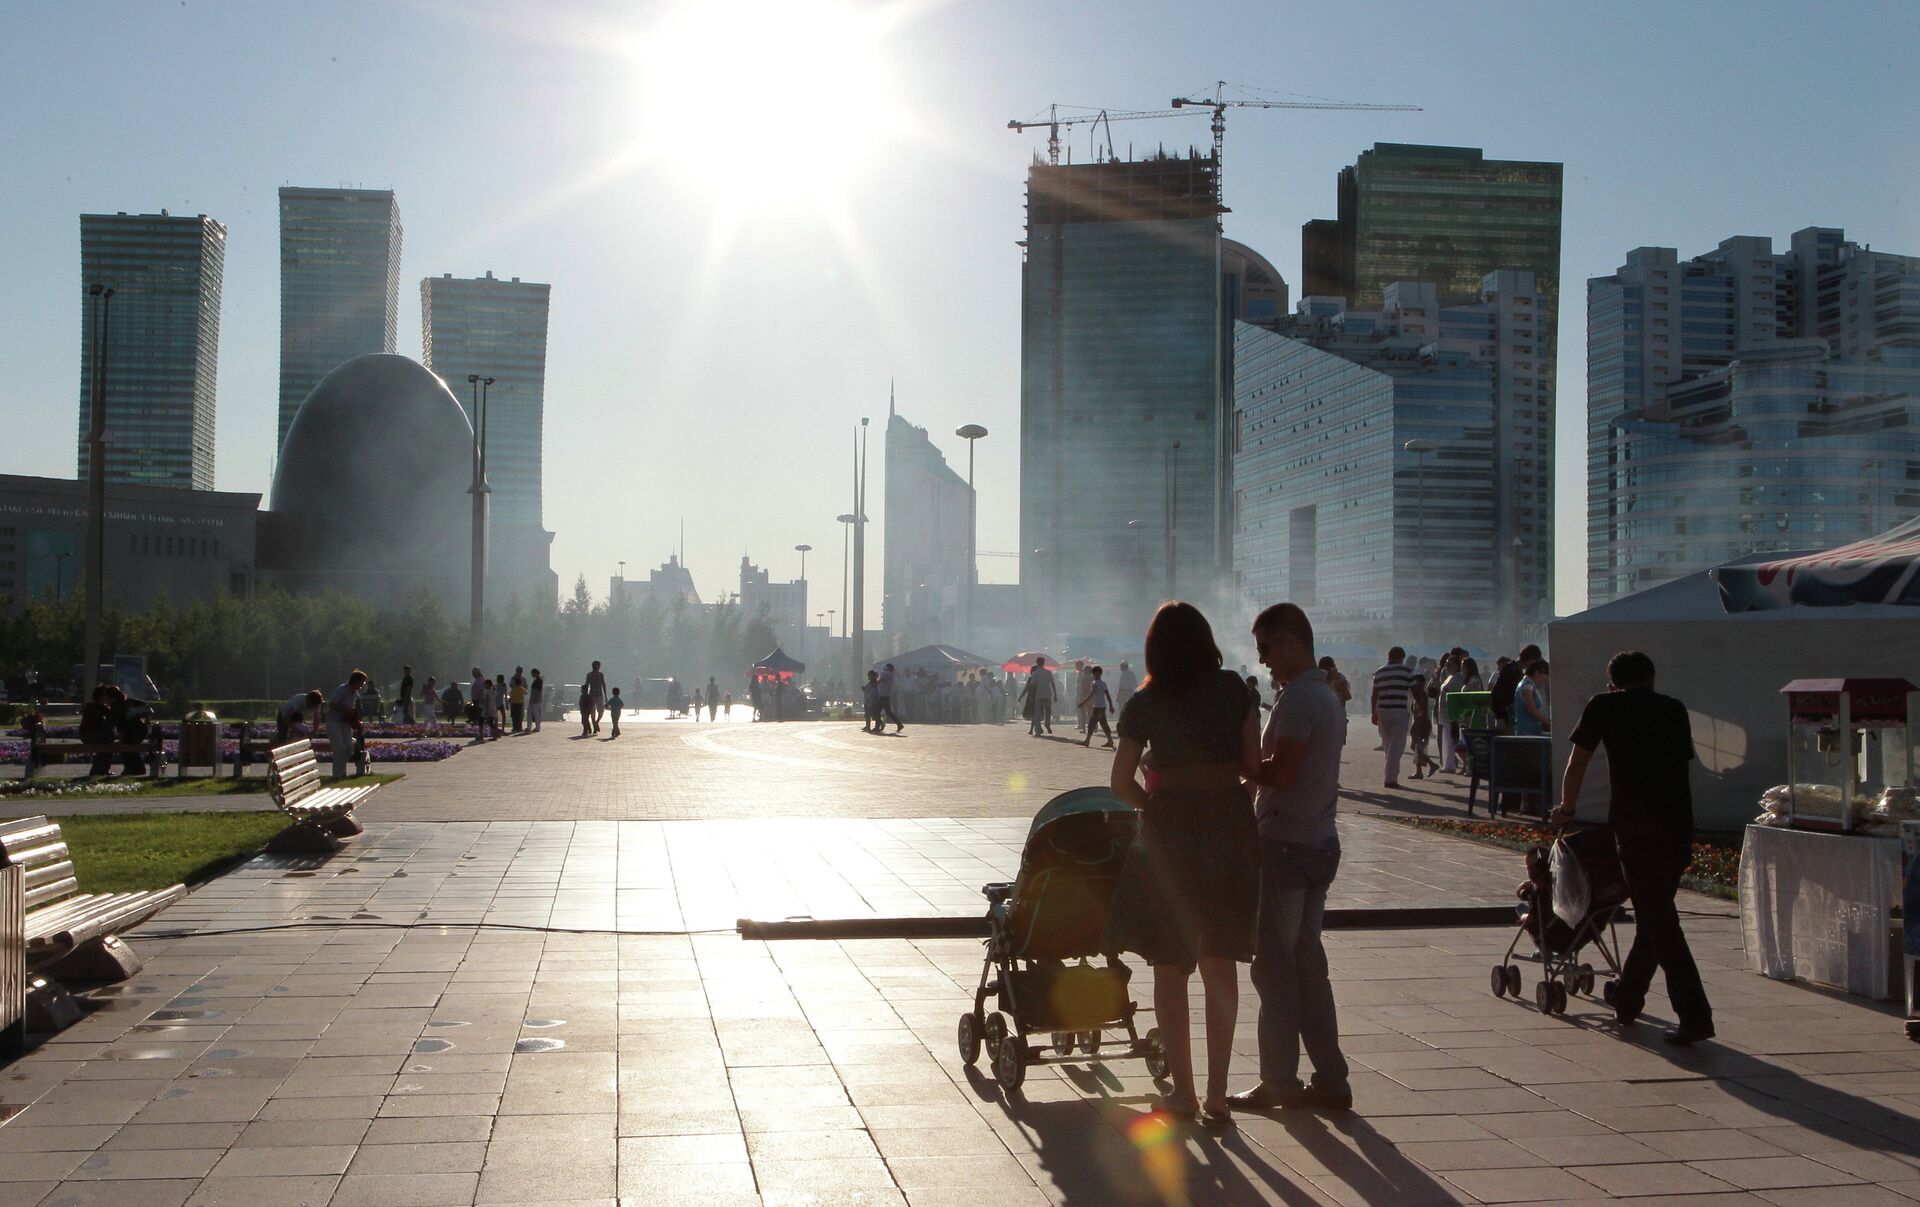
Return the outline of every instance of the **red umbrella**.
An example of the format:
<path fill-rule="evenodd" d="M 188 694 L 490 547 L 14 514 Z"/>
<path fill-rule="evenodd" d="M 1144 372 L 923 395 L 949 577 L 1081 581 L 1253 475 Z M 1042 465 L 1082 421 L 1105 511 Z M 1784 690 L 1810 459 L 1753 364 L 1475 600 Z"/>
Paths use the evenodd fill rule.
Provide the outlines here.
<path fill-rule="evenodd" d="M 1057 665 L 1059 660 L 1043 651 L 1030 651 L 1017 654 L 1005 661 L 1001 666 L 1002 672 L 1010 674 L 1031 672 L 1034 661 L 1038 658 L 1045 657 L 1050 665 Z"/>

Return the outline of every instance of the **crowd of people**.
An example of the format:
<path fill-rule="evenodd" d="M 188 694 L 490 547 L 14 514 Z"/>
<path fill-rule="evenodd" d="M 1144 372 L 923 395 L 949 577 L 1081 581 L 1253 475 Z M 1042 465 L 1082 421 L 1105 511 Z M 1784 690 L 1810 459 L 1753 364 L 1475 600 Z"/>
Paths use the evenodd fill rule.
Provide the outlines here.
<path fill-rule="evenodd" d="M 1398 789 L 1401 763 L 1410 751 L 1413 759 L 1412 779 L 1459 773 L 1464 757 L 1466 731 L 1475 727 L 1506 735 L 1541 737 L 1551 734 L 1550 668 L 1537 645 L 1528 644 L 1514 657 L 1498 656 L 1491 682 L 1483 677 L 1479 663 L 1464 647 L 1454 647 L 1439 658 L 1409 658 L 1402 646 L 1389 649 L 1387 661 L 1373 673 L 1368 707 L 1385 756 L 1384 788 Z M 1483 717 L 1453 706 L 1449 698 L 1461 693 L 1487 693 Z M 1490 815 L 1515 807 L 1512 798 L 1492 799 Z M 1439 748 L 1438 760 L 1428 750 L 1437 733 Z"/>
<path fill-rule="evenodd" d="M 1264 717 L 1256 679 L 1226 669 L 1206 617 L 1188 603 L 1168 603 L 1155 615 L 1145 639 L 1146 679 L 1119 707 L 1110 789 L 1144 816 L 1113 896 L 1103 949 L 1136 953 L 1152 967 L 1155 1016 L 1163 1037 L 1172 1088 L 1161 1103 L 1168 1112 L 1219 1126 L 1236 1110 L 1290 1108 L 1351 1109 L 1353 1098 L 1321 928 L 1342 855 L 1337 819 L 1350 690 L 1330 659 L 1315 658 L 1313 626 L 1302 608 L 1283 602 L 1261 612 L 1250 634 L 1277 693 Z M 1679 1022 L 1663 1038 L 1682 1047 L 1714 1036 L 1711 1010 L 1673 904 L 1692 840 L 1688 771 L 1693 749 L 1685 706 L 1654 691 L 1654 666 L 1645 654 L 1626 651 L 1608 664 L 1609 689 L 1588 701 L 1576 726 L 1556 826 L 1571 822 L 1592 752 L 1605 746 L 1613 785 L 1609 819 L 1638 919 L 1629 955 L 1606 997 L 1623 1029 L 1637 1021 L 1655 970 L 1663 972 Z M 1398 647 L 1373 677 L 1367 708 L 1387 754 L 1387 786 L 1392 787 L 1408 740 L 1419 753 L 1447 694 L 1482 690 L 1479 668 L 1463 649 L 1412 663 Z M 1551 731 L 1546 661 L 1530 646 L 1495 663 L 1490 711 L 1512 733 Z M 1248 962 L 1259 999 L 1257 1083 L 1236 1094 L 1229 1089 L 1238 988 L 1236 963 Z M 1036 658 L 1021 697 L 1037 702 L 1031 732 L 1042 733 L 1062 683 L 1044 659 Z M 1195 970 L 1204 986 L 1205 1093 L 1195 1071 L 1187 988 Z M 1097 715 L 1111 698 L 1101 674 L 1080 698 Z M 1312 1074 L 1301 1079 L 1303 1052 Z"/>

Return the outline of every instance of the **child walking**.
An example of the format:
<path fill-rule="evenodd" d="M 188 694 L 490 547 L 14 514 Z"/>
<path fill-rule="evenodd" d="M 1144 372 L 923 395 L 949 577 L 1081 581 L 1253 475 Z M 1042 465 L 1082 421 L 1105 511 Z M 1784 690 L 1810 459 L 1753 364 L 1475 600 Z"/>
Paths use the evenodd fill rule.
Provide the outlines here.
<path fill-rule="evenodd" d="M 579 714 L 582 726 L 581 737 L 591 736 L 593 729 L 593 720 L 592 697 L 589 691 L 583 686 L 578 699 Z"/>
<path fill-rule="evenodd" d="M 607 707 L 611 717 L 611 732 L 609 740 L 616 739 L 620 734 L 620 716 L 623 705 L 619 687 L 614 686 L 607 703 Z"/>
<path fill-rule="evenodd" d="M 1094 729 L 1097 725 L 1105 737 L 1105 748 L 1115 748 L 1113 733 L 1106 718 L 1113 705 L 1110 691 L 1105 683 L 1102 666 L 1093 666 L 1090 671 L 1091 679 L 1087 694 L 1079 702 L 1080 708 L 1088 710 L 1083 747 L 1090 747 Z"/>
<path fill-rule="evenodd" d="M 1439 770 L 1438 764 L 1428 753 L 1427 747 L 1433 731 L 1431 709 L 1424 676 L 1416 675 L 1412 681 L 1409 693 L 1411 716 L 1409 734 L 1415 765 L 1412 779 L 1429 778 Z"/>

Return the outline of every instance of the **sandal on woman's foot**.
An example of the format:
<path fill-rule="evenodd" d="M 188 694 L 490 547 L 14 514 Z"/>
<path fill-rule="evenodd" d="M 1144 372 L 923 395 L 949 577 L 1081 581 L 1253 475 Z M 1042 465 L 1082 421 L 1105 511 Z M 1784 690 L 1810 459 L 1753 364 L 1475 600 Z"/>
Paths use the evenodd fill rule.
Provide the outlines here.
<path fill-rule="evenodd" d="M 1201 1113 L 1197 1102 L 1188 1102 L 1184 1103 L 1172 1098 L 1161 1096 L 1153 1109 L 1179 1119 L 1191 1121 L 1197 1119 Z"/>
<path fill-rule="evenodd" d="M 1233 1126 L 1234 1122 L 1231 1112 L 1227 1109 L 1216 1110 L 1203 1107 L 1194 1118 L 1201 1127 L 1209 1129 L 1219 1129 Z"/>

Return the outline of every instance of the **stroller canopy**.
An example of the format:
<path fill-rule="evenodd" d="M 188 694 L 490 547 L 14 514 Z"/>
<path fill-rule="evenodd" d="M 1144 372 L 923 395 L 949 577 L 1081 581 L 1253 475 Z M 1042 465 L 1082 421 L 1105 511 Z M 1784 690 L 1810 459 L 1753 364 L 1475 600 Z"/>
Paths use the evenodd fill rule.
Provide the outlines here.
<path fill-rule="evenodd" d="M 1035 814 L 1029 830 L 1029 839 L 1047 826 L 1064 818 L 1091 813 L 1135 813 L 1131 806 L 1120 800 L 1106 787 L 1086 787 L 1061 794 L 1052 799 Z"/>
<path fill-rule="evenodd" d="M 1722 566 L 1710 571 L 1726 612 L 1760 611 L 1798 605 L 1829 607 L 1862 603 L 1920 605 L 1920 521 L 1919 517 L 1878 536 L 1822 552 L 1738 565 Z"/>

